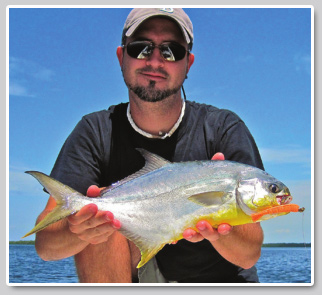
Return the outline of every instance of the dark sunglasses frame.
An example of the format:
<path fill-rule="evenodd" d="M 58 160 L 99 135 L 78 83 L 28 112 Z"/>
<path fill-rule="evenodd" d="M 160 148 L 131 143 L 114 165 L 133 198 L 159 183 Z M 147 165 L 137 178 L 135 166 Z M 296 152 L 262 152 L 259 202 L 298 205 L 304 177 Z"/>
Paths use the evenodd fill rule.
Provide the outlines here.
<path fill-rule="evenodd" d="M 173 62 L 181 60 L 185 57 L 187 52 L 189 54 L 190 51 L 180 44 L 173 42 L 165 42 L 159 45 L 155 45 L 152 41 L 133 41 L 126 45 L 123 45 L 123 48 L 126 48 L 127 53 L 130 57 L 138 59 L 145 59 L 149 58 L 152 54 L 155 48 L 159 49 L 161 55 L 165 61 Z"/>

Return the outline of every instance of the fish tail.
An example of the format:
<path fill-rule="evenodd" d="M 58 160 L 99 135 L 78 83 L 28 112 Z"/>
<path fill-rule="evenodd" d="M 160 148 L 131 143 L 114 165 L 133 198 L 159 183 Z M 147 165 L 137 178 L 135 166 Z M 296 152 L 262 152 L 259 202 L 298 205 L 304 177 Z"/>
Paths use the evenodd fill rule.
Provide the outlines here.
<path fill-rule="evenodd" d="M 40 172 L 34 171 L 26 171 L 26 173 L 31 175 L 36 178 L 56 201 L 56 207 L 49 213 L 30 231 L 25 235 L 21 238 L 24 238 L 39 231 L 56 222 L 78 211 L 71 207 L 70 201 L 69 201 L 71 197 L 84 196 L 71 188 L 52 178 Z"/>

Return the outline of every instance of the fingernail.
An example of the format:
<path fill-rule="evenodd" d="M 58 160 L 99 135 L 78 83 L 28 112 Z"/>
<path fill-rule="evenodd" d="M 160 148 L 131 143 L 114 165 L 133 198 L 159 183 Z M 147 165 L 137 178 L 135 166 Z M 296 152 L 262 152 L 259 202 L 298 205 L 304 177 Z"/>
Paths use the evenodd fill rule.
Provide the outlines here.
<path fill-rule="evenodd" d="M 121 227 L 121 222 L 117 220 L 113 220 L 112 224 L 113 228 L 118 229 L 122 228 Z"/>
<path fill-rule="evenodd" d="M 206 227 L 204 223 L 201 223 L 197 225 L 198 230 L 202 231 L 206 229 Z"/>
<path fill-rule="evenodd" d="M 112 213 L 108 211 L 107 211 L 105 215 L 105 219 L 108 221 L 112 221 L 114 218 L 114 217 L 113 213 Z"/>
<path fill-rule="evenodd" d="M 89 207 L 89 211 L 94 214 L 98 213 L 97 212 L 97 206 L 94 204 L 90 204 Z"/>

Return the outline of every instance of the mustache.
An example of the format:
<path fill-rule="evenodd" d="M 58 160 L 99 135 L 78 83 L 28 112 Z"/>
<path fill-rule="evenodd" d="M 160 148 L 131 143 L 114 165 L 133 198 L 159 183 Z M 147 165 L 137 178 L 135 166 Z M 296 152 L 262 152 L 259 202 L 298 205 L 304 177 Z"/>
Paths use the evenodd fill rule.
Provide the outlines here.
<path fill-rule="evenodd" d="M 163 69 L 161 68 L 156 69 L 150 66 L 146 66 L 146 67 L 136 70 L 138 73 L 142 73 L 147 72 L 152 73 L 161 74 L 167 77 L 170 75 Z"/>

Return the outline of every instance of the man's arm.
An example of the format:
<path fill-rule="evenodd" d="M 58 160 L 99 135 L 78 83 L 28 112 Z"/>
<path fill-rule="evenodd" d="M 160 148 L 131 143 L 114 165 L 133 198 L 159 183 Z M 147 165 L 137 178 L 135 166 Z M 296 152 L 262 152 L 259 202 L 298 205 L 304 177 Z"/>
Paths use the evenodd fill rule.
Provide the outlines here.
<path fill-rule="evenodd" d="M 79 282 L 90 283 L 113 283 L 132 282 L 133 257 L 135 250 L 129 243 L 126 238 L 117 231 L 121 225 L 119 221 L 114 218 L 112 212 L 98 211 L 97 206 L 93 204 L 86 205 L 77 213 L 51 225 L 36 234 L 35 246 L 40 257 L 45 260 L 58 260 L 74 255 Z M 41 220 L 55 207 L 56 203 L 54 199 L 50 197 L 45 209 L 37 219 L 37 223 Z M 94 196 L 89 189 L 88 194 Z"/>
<path fill-rule="evenodd" d="M 35 247 L 38 254 L 44 261 L 57 260 L 62 259 L 73 255 L 86 247 L 87 243 L 78 239 L 78 237 L 70 232 L 67 219 L 63 219 L 49 226 L 36 234 L 35 243 Z M 36 224 L 43 220 L 47 214 L 53 210 L 56 205 L 56 202 L 53 197 L 50 196 L 46 206 L 44 210 L 37 219 Z"/>

